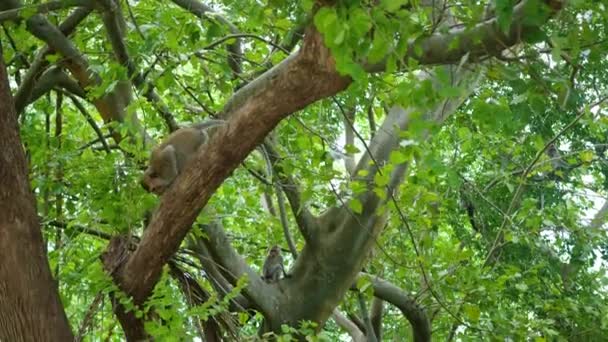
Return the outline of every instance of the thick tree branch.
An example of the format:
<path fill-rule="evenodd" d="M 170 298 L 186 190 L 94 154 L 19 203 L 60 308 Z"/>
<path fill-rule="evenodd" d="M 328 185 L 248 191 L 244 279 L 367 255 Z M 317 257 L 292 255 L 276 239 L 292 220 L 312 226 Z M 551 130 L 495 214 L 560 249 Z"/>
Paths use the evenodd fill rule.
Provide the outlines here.
<path fill-rule="evenodd" d="M 485 57 L 499 55 L 503 50 L 520 42 L 527 34 L 538 29 L 537 23 L 547 19 L 563 7 L 566 0 L 545 0 L 541 1 L 531 0 L 524 0 L 514 7 L 509 32 L 505 33 L 500 29 L 497 18 L 492 18 L 469 29 L 460 27 L 444 34 L 440 33 L 425 37 L 410 43 L 407 52 L 402 60 L 402 65 L 407 67 L 409 58 L 417 60 L 419 63 L 427 65 L 457 63 L 467 54 L 469 61 L 478 61 Z M 384 70 L 386 66 L 386 60 L 377 63 L 365 65 L 365 69 L 370 72 L 379 72 Z M 539 18 L 533 21 L 527 19 L 531 14 Z"/>
<path fill-rule="evenodd" d="M 413 329 L 414 341 L 419 342 L 427 342 L 431 340 L 431 326 L 428 317 L 423 309 L 404 291 L 393 284 L 381 278 L 370 276 L 374 292 L 374 296 L 392 304 L 399 308 L 409 322 Z"/>
<path fill-rule="evenodd" d="M 57 86 L 61 87 L 68 92 L 76 95 L 82 98 L 86 97 L 85 91 L 79 86 L 77 82 L 70 77 L 58 67 L 54 67 L 47 70 L 37 81 L 34 88 L 31 92 L 30 97 L 26 99 L 24 98 L 17 99 L 21 102 L 16 101 L 15 105 L 18 112 L 22 111 L 26 105 L 34 102 L 39 98 L 47 93 L 52 89 Z"/>
<path fill-rule="evenodd" d="M 33 9 L 37 14 L 41 14 L 61 9 L 72 7 L 88 7 L 92 5 L 92 0 L 62 0 L 60 1 L 51 1 L 35 5 L 30 5 L 12 9 L 0 12 L 0 22 L 9 21 L 13 21 L 20 20 L 22 16 L 23 12 L 30 14 Z"/>
<path fill-rule="evenodd" d="M 209 243 L 206 245 L 214 259 L 228 271 L 229 281 L 234 284 L 237 280 L 243 276 L 248 278 L 248 285 L 244 290 L 244 296 L 253 302 L 258 309 L 266 316 L 275 316 L 279 313 L 276 310 L 276 298 L 281 295 L 277 288 L 270 286 L 263 281 L 260 275 L 252 270 L 232 247 L 228 238 L 219 224 L 210 224 L 205 227 L 204 232 L 207 233 Z"/>

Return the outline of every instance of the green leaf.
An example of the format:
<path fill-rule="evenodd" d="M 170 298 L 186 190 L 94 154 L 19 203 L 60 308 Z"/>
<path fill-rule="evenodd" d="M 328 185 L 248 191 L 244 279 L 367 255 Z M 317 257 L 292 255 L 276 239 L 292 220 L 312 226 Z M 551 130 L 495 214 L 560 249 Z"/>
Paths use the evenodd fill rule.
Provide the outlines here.
<path fill-rule="evenodd" d="M 28 19 L 38 13 L 36 6 L 27 7 L 27 6 L 19 10 L 19 16 L 23 19 Z"/>
<path fill-rule="evenodd" d="M 349 206 L 352 211 L 357 214 L 361 214 L 363 210 L 362 204 L 358 199 L 354 198 L 349 201 Z"/>
<path fill-rule="evenodd" d="M 495 9 L 498 23 L 499 27 L 503 33 L 507 33 L 511 24 L 513 11 L 513 8 L 515 4 L 515 0 L 495 0 Z"/>
<path fill-rule="evenodd" d="M 376 172 L 376 173 L 374 176 L 374 182 L 377 186 L 382 187 L 388 185 L 388 184 L 390 180 L 390 176 L 388 172 L 384 172 L 380 173 L 381 172 Z"/>
<path fill-rule="evenodd" d="M 445 86 L 440 88 L 439 93 L 440 96 L 446 98 L 456 98 L 460 96 L 462 92 L 461 88 L 459 87 Z"/>
<path fill-rule="evenodd" d="M 470 138 L 471 137 L 471 133 L 469 129 L 466 127 L 459 127 L 457 131 L 458 138 L 461 140 L 466 140 Z"/>
<path fill-rule="evenodd" d="M 371 286 L 372 286 L 371 280 L 367 275 L 363 275 L 358 278 L 356 284 L 357 289 L 362 290 L 360 291 L 364 292 Z"/>
<path fill-rule="evenodd" d="M 333 7 L 323 7 L 315 14 L 314 21 L 315 25 L 321 32 L 326 33 L 329 27 L 336 23 L 338 19 L 337 13 Z"/>
<path fill-rule="evenodd" d="M 465 315 L 473 322 L 478 322 L 480 317 L 480 310 L 478 306 L 471 304 L 465 304 L 463 307 Z"/>
<path fill-rule="evenodd" d="M 361 8 L 357 7 L 350 11 L 348 15 L 349 19 L 348 23 L 351 30 L 355 37 L 362 37 L 370 30 L 372 26 L 372 22 L 371 18 L 366 11 Z"/>
<path fill-rule="evenodd" d="M 382 0 L 381 3 L 382 8 L 383 8 L 388 12 L 394 12 L 398 10 L 401 7 L 407 4 L 409 0 Z"/>
<path fill-rule="evenodd" d="M 395 151 L 391 151 L 389 159 L 392 164 L 401 164 L 407 161 L 408 161 L 408 157 L 402 152 L 398 150 L 393 150 Z"/>
<path fill-rule="evenodd" d="M 304 12 L 311 12 L 313 8 L 314 4 L 314 1 L 312 0 L 303 0 L 299 2 L 299 3 Z"/>
<path fill-rule="evenodd" d="M 594 157 L 594 152 L 590 150 L 585 150 L 587 151 L 582 151 L 579 155 L 579 156 L 582 161 L 587 163 L 593 161 Z"/>
<path fill-rule="evenodd" d="M 349 154 L 355 154 L 360 152 L 360 150 L 355 146 L 351 144 L 346 144 L 344 148 L 346 153 Z"/>
<path fill-rule="evenodd" d="M 368 63 L 377 63 L 385 57 L 388 52 L 390 44 L 389 38 L 381 30 L 377 30 L 374 35 L 373 41 L 372 42 L 372 46 L 368 54 Z"/>
<path fill-rule="evenodd" d="M 343 44 L 346 33 L 346 29 L 345 31 L 344 27 L 341 27 L 340 31 L 339 29 L 338 31 L 334 37 L 333 41 L 334 45 L 338 45 Z"/>

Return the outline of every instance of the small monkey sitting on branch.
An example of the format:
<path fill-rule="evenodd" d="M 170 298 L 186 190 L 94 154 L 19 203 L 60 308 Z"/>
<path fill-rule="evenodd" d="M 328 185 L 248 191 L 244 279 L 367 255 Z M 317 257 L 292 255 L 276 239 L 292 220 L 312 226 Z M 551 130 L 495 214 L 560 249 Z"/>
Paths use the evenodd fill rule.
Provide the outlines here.
<path fill-rule="evenodd" d="M 210 120 L 188 127 L 180 128 L 171 134 L 159 145 L 153 148 L 148 166 L 144 173 L 141 184 L 146 191 L 159 195 L 164 193 L 183 169 L 188 161 L 193 157 L 201 145 L 208 141 L 209 137 L 206 131 L 212 127 L 223 125 L 226 122 L 222 120 Z"/>
<path fill-rule="evenodd" d="M 281 276 L 288 278 L 289 277 L 285 272 L 283 264 L 283 259 L 281 255 L 281 251 L 279 246 L 274 245 L 269 251 L 264 263 L 263 268 L 263 275 L 262 277 L 267 283 L 276 282 L 281 279 Z"/>

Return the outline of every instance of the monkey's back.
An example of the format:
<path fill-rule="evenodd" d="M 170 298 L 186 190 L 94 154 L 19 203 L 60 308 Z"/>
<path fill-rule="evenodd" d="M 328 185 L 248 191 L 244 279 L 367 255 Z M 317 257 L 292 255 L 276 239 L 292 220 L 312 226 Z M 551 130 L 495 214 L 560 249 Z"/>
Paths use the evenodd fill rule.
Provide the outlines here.
<path fill-rule="evenodd" d="M 182 128 L 172 133 L 160 146 L 161 151 L 167 145 L 178 145 L 182 148 L 176 149 L 176 158 L 178 169 L 182 170 L 188 159 L 196 153 L 198 149 L 206 141 L 206 135 L 199 129 L 192 127 L 185 127 L 187 128 Z"/>

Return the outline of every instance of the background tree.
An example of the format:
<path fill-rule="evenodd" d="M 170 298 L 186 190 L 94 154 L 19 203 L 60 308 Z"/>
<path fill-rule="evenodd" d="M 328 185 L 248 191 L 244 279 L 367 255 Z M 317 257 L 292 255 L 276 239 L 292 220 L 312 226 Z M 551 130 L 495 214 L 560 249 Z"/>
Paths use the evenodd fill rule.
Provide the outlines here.
<path fill-rule="evenodd" d="M 78 0 L 24 3 L 12 0 L 0 3 L 6 76 L 1 87 L 2 164 L 10 165 L 0 183 L 0 244 L 0 339 L 64 340 L 68 338 L 120 340 L 163 339 L 244 340 L 262 334 L 298 338 L 312 334 L 321 339 L 386 340 L 409 338 L 416 341 L 466 339 L 600 340 L 606 333 L 606 181 L 605 44 L 606 11 L 602 3 L 537 0 L 476 2 L 437 1 L 335 2 L 240 2 Z M 139 182 L 150 147 L 176 128 L 211 117 L 226 119 L 160 200 L 142 191 Z M 264 282 L 260 276 L 267 249 L 275 244 L 282 246 L 290 276 L 275 283 Z M 44 247 L 28 188 L 23 146 L 29 163 L 29 180 L 38 204 Z M 262 144 L 265 153 L 250 152 Z M 18 142 L 16 118 L 23 145 Z"/>

